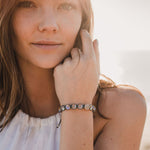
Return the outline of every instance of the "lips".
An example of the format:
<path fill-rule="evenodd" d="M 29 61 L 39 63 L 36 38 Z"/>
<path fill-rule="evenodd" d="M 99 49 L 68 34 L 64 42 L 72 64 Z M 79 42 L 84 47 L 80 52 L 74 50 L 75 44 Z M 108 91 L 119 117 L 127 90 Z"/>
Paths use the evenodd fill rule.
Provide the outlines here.
<path fill-rule="evenodd" d="M 39 48 L 43 50 L 54 50 L 61 46 L 62 44 L 62 43 L 55 41 L 39 41 L 31 44 L 33 45 L 37 48 Z"/>
<path fill-rule="evenodd" d="M 55 41 L 37 41 L 39 42 L 35 42 L 32 44 L 41 45 L 61 45 L 62 43 Z"/>
<path fill-rule="evenodd" d="M 62 44 L 62 43 L 54 41 L 39 41 L 31 44 L 35 45 L 34 46 L 43 50 L 52 50 L 57 48 L 61 46 Z"/>

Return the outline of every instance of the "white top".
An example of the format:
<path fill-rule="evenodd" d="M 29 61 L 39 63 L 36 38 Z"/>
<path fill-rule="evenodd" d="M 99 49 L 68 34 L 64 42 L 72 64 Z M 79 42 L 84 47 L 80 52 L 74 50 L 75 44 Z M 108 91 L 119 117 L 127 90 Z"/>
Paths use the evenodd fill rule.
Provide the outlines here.
<path fill-rule="evenodd" d="M 25 113 L 20 109 L 19 109 L 12 121 L 4 128 L 2 132 L 0 132 L 0 150 L 59 150 L 60 139 L 60 135 L 61 123 L 60 126 L 57 128 L 56 128 L 60 121 L 60 114 L 58 113 L 46 118 L 40 118 L 32 117 Z"/>

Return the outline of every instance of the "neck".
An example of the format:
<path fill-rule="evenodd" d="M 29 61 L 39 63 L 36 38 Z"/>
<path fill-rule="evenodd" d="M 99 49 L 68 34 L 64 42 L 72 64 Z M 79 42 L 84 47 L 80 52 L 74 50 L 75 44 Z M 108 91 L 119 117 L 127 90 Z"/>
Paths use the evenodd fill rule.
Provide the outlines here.
<path fill-rule="evenodd" d="M 52 69 L 47 69 L 39 68 L 32 66 L 32 67 L 28 65 L 28 67 L 22 67 L 22 72 L 24 80 L 26 92 L 28 99 L 26 98 L 25 97 L 24 102 L 27 102 L 28 100 L 28 108 L 29 112 L 28 112 L 30 116 L 43 118 L 48 117 L 57 113 L 60 105 L 59 100 L 56 94 L 54 82 L 53 71 Z M 26 109 L 24 104 L 22 107 L 22 109 L 26 114 L 27 112 L 27 107 Z"/>

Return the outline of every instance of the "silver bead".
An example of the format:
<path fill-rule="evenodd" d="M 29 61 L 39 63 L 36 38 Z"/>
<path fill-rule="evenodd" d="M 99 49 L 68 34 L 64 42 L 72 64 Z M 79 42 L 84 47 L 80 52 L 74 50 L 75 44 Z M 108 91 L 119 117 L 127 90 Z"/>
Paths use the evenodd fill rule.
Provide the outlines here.
<path fill-rule="evenodd" d="M 92 104 L 90 104 L 90 108 L 89 108 L 92 112 Z"/>
<path fill-rule="evenodd" d="M 65 108 L 68 110 L 70 109 L 70 105 L 68 104 L 64 106 L 66 107 Z"/>
<path fill-rule="evenodd" d="M 77 108 L 77 104 L 72 104 L 72 109 L 76 109 Z"/>
<path fill-rule="evenodd" d="M 65 106 L 63 104 L 61 107 L 62 111 L 66 110 L 65 109 Z"/>
<path fill-rule="evenodd" d="M 82 104 L 78 104 L 78 108 L 81 109 L 83 109 L 84 105 Z"/>
<path fill-rule="evenodd" d="M 97 111 L 96 110 L 96 108 L 93 104 L 92 108 L 93 106 L 93 112 Z"/>
<path fill-rule="evenodd" d="M 87 110 L 89 110 L 90 106 L 90 104 L 85 104 L 84 108 Z"/>

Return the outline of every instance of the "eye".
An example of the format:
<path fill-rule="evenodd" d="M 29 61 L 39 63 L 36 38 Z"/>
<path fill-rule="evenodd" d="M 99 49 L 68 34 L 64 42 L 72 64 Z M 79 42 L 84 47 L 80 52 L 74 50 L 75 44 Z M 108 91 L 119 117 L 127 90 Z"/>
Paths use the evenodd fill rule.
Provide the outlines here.
<path fill-rule="evenodd" d="M 60 8 L 62 8 L 66 10 L 70 10 L 74 8 L 75 8 L 72 4 L 68 3 L 65 3 L 61 4 Z"/>
<path fill-rule="evenodd" d="M 34 3 L 30 1 L 21 1 L 23 2 L 19 2 L 17 6 L 20 7 L 26 8 L 30 8 L 35 7 Z"/>

